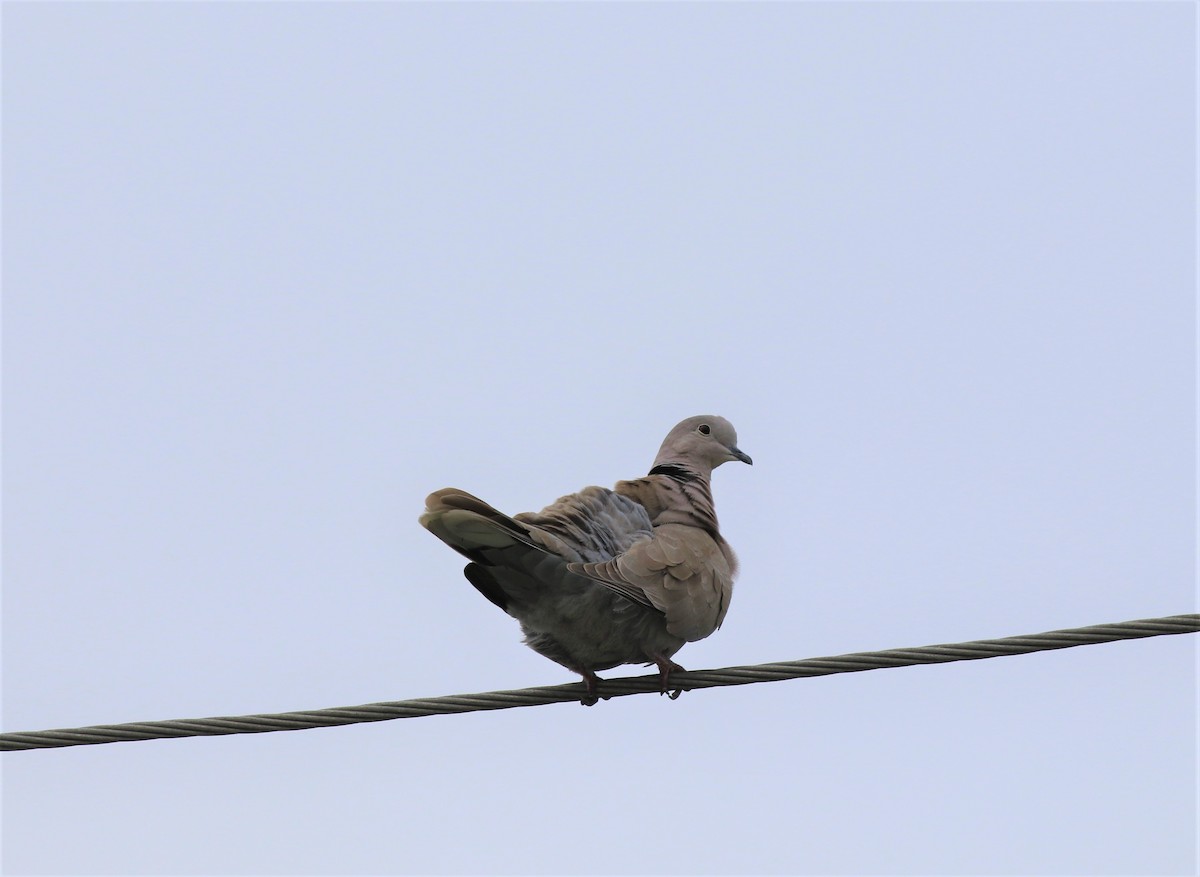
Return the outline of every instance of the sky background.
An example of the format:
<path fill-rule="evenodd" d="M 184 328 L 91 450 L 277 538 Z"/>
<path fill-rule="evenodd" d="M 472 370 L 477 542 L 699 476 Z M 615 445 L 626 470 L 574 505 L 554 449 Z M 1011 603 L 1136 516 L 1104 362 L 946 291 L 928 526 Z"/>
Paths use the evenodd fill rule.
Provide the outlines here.
<path fill-rule="evenodd" d="M 713 481 L 719 515 L 743 568 L 723 630 L 677 655 L 692 670 L 1007 635 L 1195 611 L 1196 13 L 1193 3 L 736 4 L 3 4 L 3 730 L 307 709 L 573 681 L 572 675 L 520 645 L 518 627 L 461 578 L 462 560 L 415 523 L 428 491 L 457 485 L 510 512 L 540 508 L 565 492 L 645 474 L 667 429 L 692 413 L 728 416 L 756 465 L 721 467 Z M 252 736 L 170 740 L 3 755 L 3 867 L 8 874 L 1193 874 L 1196 867 L 1196 637 L 1164 637 L 1029 656 L 613 701 Z"/>

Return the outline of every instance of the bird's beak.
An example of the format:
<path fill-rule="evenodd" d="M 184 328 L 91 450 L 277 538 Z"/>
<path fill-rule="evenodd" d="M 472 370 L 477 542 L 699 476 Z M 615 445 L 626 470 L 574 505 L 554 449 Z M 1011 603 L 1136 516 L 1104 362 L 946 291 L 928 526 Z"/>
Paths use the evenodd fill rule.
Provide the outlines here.
<path fill-rule="evenodd" d="M 753 465 L 751 457 L 740 450 L 735 446 L 729 449 L 734 459 L 738 460 L 747 464 Z"/>

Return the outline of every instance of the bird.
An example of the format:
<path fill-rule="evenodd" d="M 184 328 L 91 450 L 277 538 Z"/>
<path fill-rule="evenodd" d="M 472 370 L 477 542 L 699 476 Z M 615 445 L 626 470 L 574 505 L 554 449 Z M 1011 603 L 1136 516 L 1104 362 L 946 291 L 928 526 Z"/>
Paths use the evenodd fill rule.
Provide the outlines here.
<path fill-rule="evenodd" d="M 598 701 L 596 672 L 627 664 L 656 664 L 663 694 L 668 692 L 670 673 L 684 669 L 671 659 L 685 643 L 704 639 L 720 627 L 727 613 L 738 566 L 736 555 L 720 533 L 710 485 L 712 470 L 728 461 L 752 463 L 752 458 L 737 447 L 736 431 L 729 421 L 713 414 L 685 418 L 668 432 L 646 476 L 617 482 L 612 490 L 594 485 L 562 497 L 539 512 L 507 515 L 457 487 L 432 492 L 418 523 L 469 560 L 463 575 L 482 595 L 519 622 L 527 646 L 582 677 L 586 690 L 581 702 L 589 706 Z"/>

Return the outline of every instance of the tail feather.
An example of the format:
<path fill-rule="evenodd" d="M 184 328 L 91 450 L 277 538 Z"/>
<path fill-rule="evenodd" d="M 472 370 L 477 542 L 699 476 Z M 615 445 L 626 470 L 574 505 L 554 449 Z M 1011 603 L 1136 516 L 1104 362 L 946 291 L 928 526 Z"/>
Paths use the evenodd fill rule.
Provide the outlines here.
<path fill-rule="evenodd" d="M 442 541 L 472 561 L 464 570 L 465 577 L 487 599 L 505 611 L 534 602 L 545 588 L 561 582 L 567 561 L 537 542 L 540 531 L 516 521 L 469 493 L 453 488 L 446 488 L 429 495 L 420 523 Z"/>
<path fill-rule="evenodd" d="M 520 543 L 532 545 L 526 528 L 473 495 L 455 488 L 445 488 L 430 494 L 426 502 L 426 512 L 418 518 L 422 526 L 460 553 L 474 560 L 478 560 L 477 554 L 480 549 L 505 548 Z"/>
<path fill-rule="evenodd" d="M 490 601 L 504 611 L 508 611 L 509 599 L 508 595 L 500 583 L 492 574 L 487 567 L 478 563 L 469 563 L 464 569 L 464 574 L 468 581 L 484 596 Z"/>

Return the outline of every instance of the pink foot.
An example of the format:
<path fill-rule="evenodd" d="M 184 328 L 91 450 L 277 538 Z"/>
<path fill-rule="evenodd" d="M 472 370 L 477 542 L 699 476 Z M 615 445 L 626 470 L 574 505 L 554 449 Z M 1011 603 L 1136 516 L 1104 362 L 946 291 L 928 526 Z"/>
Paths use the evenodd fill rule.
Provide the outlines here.
<path fill-rule="evenodd" d="M 661 683 L 660 684 L 660 694 L 667 694 L 672 700 L 676 699 L 682 694 L 682 690 L 669 691 L 669 676 L 672 671 L 685 672 L 685 668 L 674 662 L 665 656 L 660 654 L 652 657 L 659 670 Z"/>
<path fill-rule="evenodd" d="M 578 671 L 583 678 L 584 683 L 586 687 L 586 692 L 584 696 L 581 700 L 581 704 L 587 706 L 593 706 L 600 700 L 597 690 L 597 685 L 601 680 L 593 671 L 587 670 L 585 671 Z"/>

